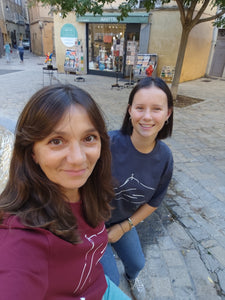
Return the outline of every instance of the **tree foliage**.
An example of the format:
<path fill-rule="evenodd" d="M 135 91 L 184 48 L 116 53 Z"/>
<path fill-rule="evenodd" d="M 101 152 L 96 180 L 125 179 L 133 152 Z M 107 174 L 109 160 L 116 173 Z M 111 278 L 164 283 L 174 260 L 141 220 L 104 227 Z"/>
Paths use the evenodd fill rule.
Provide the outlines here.
<path fill-rule="evenodd" d="M 174 0 L 178 7 L 180 14 L 180 19 L 182 27 L 182 31 L 179 50 L 175 69 L 175 73 L 172 85 L 172 91 L 174 99 L 176 98 L 185 52 L 189 34 L 193 27 L 201 23 L 212 21 L 214 25 L 225 28 L 225 0 Z M 88 12 L 97 15 L 102 15 L 104 5 L 116 2 L 116 0 L 99 0 L 97 1 L 91 0 L 30 0 L 33 2 L 41 2 L 52 6 L 55 12 L 60 11 L 64 17 L 69 12 L 74 11 L 81 16 Z M 128 14 L 134 10 L 139 0 L 126 0 L 120 4 L 118 8 L 121 14 L 118 18 L 118 22 L 122 20 L 129 15 Z M 142 3 L 147 12 L 154 8 L 159 1 L 157 0 L 144 0 Z M 204 14 L 207 8 L 211 8 L 212 11 L 216 11 L 209 16 Z M 160 0 L 161 5 L 172 2 L 172 0 Z"/>

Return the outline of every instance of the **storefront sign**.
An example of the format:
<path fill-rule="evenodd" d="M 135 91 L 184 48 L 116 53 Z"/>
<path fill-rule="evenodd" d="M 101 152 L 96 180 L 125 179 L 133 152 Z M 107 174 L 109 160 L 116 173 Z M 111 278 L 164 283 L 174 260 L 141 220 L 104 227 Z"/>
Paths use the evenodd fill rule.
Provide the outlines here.
<path fill-rule="evenodd" d="M 86 14 L 83 16 L 77 16 L 77 18 L 76 18 L 78 22 L 91 23 L 118 23 L 117 16 L 121 15 L 118 13 L 104 13 L 101 15 Z M 124 20 L 119 22 L 122 23 L 149 23 L 149 13 L 139 12 L 140 13 L 136 12 L 134 13 L 130 13 L 128 17 L 124 18 Z"/>
<path fill-rule="evenodd" d="M 77 41 L 78 35 L 76 28 L 71 24 L 67 23 L 61 28 L 60 37 L 63 44 L 68 47 L 72 47 L 74 46 L 76 41 Z"/>

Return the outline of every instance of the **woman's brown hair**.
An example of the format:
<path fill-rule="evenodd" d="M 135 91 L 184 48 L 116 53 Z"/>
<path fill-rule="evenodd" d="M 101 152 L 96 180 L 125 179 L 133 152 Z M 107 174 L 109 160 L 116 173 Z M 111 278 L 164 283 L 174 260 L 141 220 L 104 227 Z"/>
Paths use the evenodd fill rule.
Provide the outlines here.
<path fill-rule="evenodd" d="M 111 174 L 111 157 L 109 145 L 109 138 L 102 114 L 98 106 L 89 94 L 80 88 L 70 85 L 64 85 L 60 84 L 43 88 L 34 94 L 23 109 L 16 126 L 14 147 L 9 172 L 9 178 L 5 188 L 0 196 L 0 211 L 12 215 L 17 215 L 23 224 L 33 227 L 41 227 L 46 229 L 66 240 L 72 243 L 77 243 L 79 240 L 77 229 L 76 220 L 59 186 L 49 180 L 39 166 L 33 160 L 32 155 L 32 151 L 34 143 L 42 140 L 50 134 L 61 119 L 66 111 L 73 105 L 79 104 L 86 110 L 89 117 L 94 126 L 99 133 L 101 140 L 101 154 L 92 173 L 84 185 L 80 189 L 84 217 L 86 221 L 90 226 L 95 227 L 102 221 L 108 220 L 110 213 L 110 208 L 109 203 L 113 196 L 113 190 Z"/>

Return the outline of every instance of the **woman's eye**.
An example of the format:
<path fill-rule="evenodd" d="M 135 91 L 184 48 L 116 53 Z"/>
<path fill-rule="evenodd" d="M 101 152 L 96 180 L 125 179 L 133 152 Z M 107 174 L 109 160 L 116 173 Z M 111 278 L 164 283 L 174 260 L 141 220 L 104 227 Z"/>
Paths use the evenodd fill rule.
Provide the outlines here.
<path fill-rule="evenodd" d="M 85 139 L 85 141 L 90 143 L 96 140 L 97 138 L 97 136 L 93 135 L 89 135 L 91 136 L 87 136 Z"/>
<path fill-rule="evenodd" d="M 141 110 L 143 110 L 143 107 L 136 107 L 136 109 L 140 111 Z"/>
<path fill-rule="evenodd" d="M 62 144 L 62 140 L 60 139 L 52 139 L 50 142 L 50 144 L 55 145 L 61 145 Z"/>

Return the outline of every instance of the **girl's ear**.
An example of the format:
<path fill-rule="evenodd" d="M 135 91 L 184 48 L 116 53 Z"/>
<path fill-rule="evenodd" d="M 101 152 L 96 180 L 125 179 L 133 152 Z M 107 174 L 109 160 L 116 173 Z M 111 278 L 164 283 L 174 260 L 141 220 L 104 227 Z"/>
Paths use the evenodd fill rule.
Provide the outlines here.
<path fill-rule="evenodd" d="M 170 108 L 168 110 L 168 114 L 167 115 L 168 119 L 166 120 L 168 120 L 173 110 L 174 109 Z"/>

